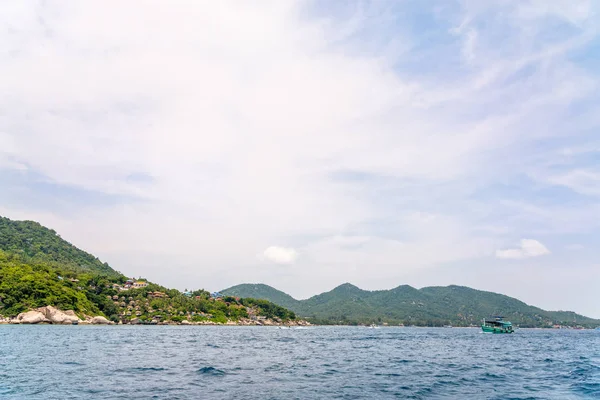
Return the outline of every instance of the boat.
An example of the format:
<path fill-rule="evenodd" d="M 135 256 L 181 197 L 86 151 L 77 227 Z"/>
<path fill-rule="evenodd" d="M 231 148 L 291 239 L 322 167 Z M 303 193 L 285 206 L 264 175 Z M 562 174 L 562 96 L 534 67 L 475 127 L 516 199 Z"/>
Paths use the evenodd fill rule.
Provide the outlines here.
<path fill-rule="evenodd" d="M 454 326 L 450 325 L 445 325 L 442 327 L 447 328 L 451 328 Z"/>
<path fill-rule="evenodd" d="M 377 329 L 380 327 L 376 326 L 378 325 L 372 324 L 368 327 L 373 329 Z"/>
<path fill-rule="evenodd" d="M 484 319 L 481 327 L 483 332 L 490 333 L 515 333 L 511 322 L 504 320 L 502 316 L 496 316 L 491 319 Z"/>

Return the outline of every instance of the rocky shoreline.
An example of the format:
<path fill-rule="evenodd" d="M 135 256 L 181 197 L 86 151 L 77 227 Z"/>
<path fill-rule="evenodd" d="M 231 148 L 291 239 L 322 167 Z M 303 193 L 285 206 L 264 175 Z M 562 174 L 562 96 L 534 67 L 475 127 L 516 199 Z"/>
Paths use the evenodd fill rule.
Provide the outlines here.
<path fill-rule="evenodd" d="M 120 322 L 116 323 L 107 319 L 102 316 L 86 316 L 82 319 L 72 310 L 63 311 L 51 306 L 47 306 L 28 311 L 20 314 L 13 318 L 7 318 L 0 315 L 0 324 L 45 324 L 68 325 L 184 325 L 188 326 L 193 325 L 216 325 L 241 326 L 311 326 L 309 322 L 302 320 L 284 322 L 276 321 L 269 319 L 255 320 L 243 318 L 237 321 L 228 321 L 225 323 L 216 323 L 212 321 L 205 321 L 193 322 L 185 320 L 180 322 L 168 321 L 144 321 L 138 318 L 134 318 L 126 323 Z"/>

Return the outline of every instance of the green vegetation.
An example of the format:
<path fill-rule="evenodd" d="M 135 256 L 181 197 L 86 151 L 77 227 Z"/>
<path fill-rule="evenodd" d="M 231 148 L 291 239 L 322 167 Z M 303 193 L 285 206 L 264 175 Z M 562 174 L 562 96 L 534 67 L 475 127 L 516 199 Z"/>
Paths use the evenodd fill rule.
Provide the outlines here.
<path fill-rule="evenodd" d="M 272 302 L 263 299 L 245 298 L 240 299 L 242 305 L 249 307 L 255 308 L 259 310 L 259 315 L 264 316 L 270 319 L 287 321 L 285 320 L 292 320 L 296 319 L 295 313 L 285 308 L 275 304 Z M 230 296 L 225 298 L 225 302 L 228 299 L 233 299 Z"/>
<path fill-rule="evenodd" d="M 141 323 L 178 322 L 185 320 L 193 322 L 208 321 L 219 323 L 247 318 L 264 317 L 283 322 L 296 318 L 293 312 L 267 301 L 230 296 L 214 300 L 206 290 L 182 293 L 174 289 L 169 289 L 140 278 L 139 281 L 147 282 L 147 287 L 133 288 L 127 284 L 127 278 L 96 258 L 60 238 L 55 232 L 31 221 L 13 221 L 0 216 L 0 316 L 13 317 L 22 312 L 49 305 L 65 310 L 72 310 L 81 315 L 103 315 L 115 322 L 136 320 Z"/>
<path fill-rule="evenodd" d="M 522 327 L 547 327 L 556 324 L 562 325 L 592 327 L 600 325 L 600 321 L 585 317 L 572 312 L 552 312 L 528 305 L 516 299 L 503 295 L 459 286 L 415 288 L 405 285 L 390 290 L 366 291 L 347 283 L 337 287 L 331 291 L 299 301 L 286 294 L 266 285 L 245 284 L 226 289 L 221 292 L 228 295 L 233 294 L 243 297 L 250 293 L 256 298 L 262 298 L 287 307 L 301 317 L 320 324 L 378 324 L 387 323 L 391 325 L 441 326 L 445 325 L 462 326 L 479 325 L 482 318 L 494 315 L 502 315 L 508 320 Z"/>
<path fill-rule="evenodd" d="M 298 306 L 299 301 L 287 294 L 264 284 L 242 284 L 244 285 L 235 286 L 226 290 L 226 293 L 222 291 L 222 293 L 230 296 L 245 297 L 261 299 L 268 299 L 273 303 L 286 308 L 291 309 Z"/>
<path fill-rule="evenodd" d="M 37 264 L 43 263 L 58 267 L 64 270 L 70 270 L 76 272 L 92 272 L 120 278 L 122 275 L 92 255 L 77 248 L 70 243 L 64 240 L 54 231 L 32 221 L 14 221 L 0 216 L 0 250 L 21 256 L 22 262 Z"/>
<path fill-rule="evenodd" d="M 24 264 L 19 255 L 7 253 L 0 249 L 0 314 L 8 316 L 14 316 L 24 311 L 48 305 L 52 305 L 65 310 L 73 310 L 80 313 L 91 314 L 98 314 L 100 311 L 97 305 L 90 301 L 85 292 L 77 289 L 78 283 L 66 279 L 60 280 L 58 270 L 48 265 L 42 264 L 30 265 Z"/>

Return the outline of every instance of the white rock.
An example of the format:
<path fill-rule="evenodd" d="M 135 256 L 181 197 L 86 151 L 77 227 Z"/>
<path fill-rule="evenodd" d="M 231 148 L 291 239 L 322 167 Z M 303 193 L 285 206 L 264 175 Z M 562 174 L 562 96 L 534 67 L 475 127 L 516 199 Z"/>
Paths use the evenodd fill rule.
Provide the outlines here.
<path fill-rule="evenodd" d="M 49 322 L 51 321 L 47 320 L 43 313 L 42 313 L 38 311 L 30 311 L 28 312 L 22 313 L 17 316 L 17 320 L 22 324 L 35 324 L 45 322 Z"/>
<path fill-rule="evenodd" d="M 181 323 L 181 325 L 190 325 L 190 322 L 187 320 L 183 320 Z"/>
<path fill-rule="evenodd" d="M 64 312 L 51 306 L 48 306 L 40 308 L 36 310 L 40 312 L 44 315 L 46 319 L 55 324 L 68 324 L 77 323 L 81 321 L 75 314 L 72 310 Z"/>
<path fill-rule="evenodd" d="M 97 317 L 93 317 L 90 322 L 92 324 L 98 324 L 107 325 L 111 322 L 104 317 L 100 316 L 95 316 Z"/>

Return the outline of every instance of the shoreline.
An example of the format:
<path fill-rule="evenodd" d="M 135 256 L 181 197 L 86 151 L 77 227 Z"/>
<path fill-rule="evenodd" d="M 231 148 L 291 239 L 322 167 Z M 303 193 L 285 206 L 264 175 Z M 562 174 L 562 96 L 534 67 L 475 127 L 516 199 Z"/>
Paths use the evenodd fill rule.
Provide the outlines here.
<path fill-rule="evenodd" d="M 91 316 L 83 314 L 77 314 L 72 310 L 63 311 L 52 306 L 46 306 L 20 313 L 15 317 L 10 317 L 0 316 L 0 324 L 17 325 L 35 325 L 39 324 L 54 325 L 170 325 L 193 326 L 207 325 L 210 326 L 222 325 L 227 326 L 281 326 L 285 327 L 298 326 L 312 326 L 309 322 L 300 319 L 296 320 L 287 320 L 273 319 L 262 316 L 257 316 L 250 318 L 241 318 L 237 320 L 228 320 L 225 322 L 217 322 L 206 319 L 199 321 L 193 321 L 193 315 L 181 316 L 176 320 L 156 318 L 156 316 L 149 319 L 147 315 L 142 318 L 136 317 L 129 319 L 122 319 L 119 321 L 110 320 L 103 316 Z"/>
<path fill-rule="evenodd" d="M 287 329 L 317 327 L 355 328 L 374 329 L 366 325 L 326 325 L 312 324 L 307 322 L 299 324 L 286 324 L 282 323 L 264 324 L 254 324 L 233 322 L 225 323 L 203 323 L 199 322 L 195 323 L 178 323 L 174 322 L 164 323 L 116 323 L 112 322 L 106 323 L 92 323 L 84 321 L 75 324 L 71 323 L 55 323 L 49 322 L 27 323 L 4 319 L 0 321 L 0 325 L 16 325 L 67 326 L 176 326 L 215 327 L 267 327 L 283 329 Z M 591 331 L 598 330 L 598 328 L 584 328 L 580 329 L 572 328 L 560 328 L 527 327 L 529 328 L 519 328 L 519 330 L 567 331 Z M 395 328 L 420 329 L 448 329 L 443 327 L 417 326 L 379 326 L 375 329 Z M 482 329 L 479 327 L 452 327 L 456 329 Z"/>

